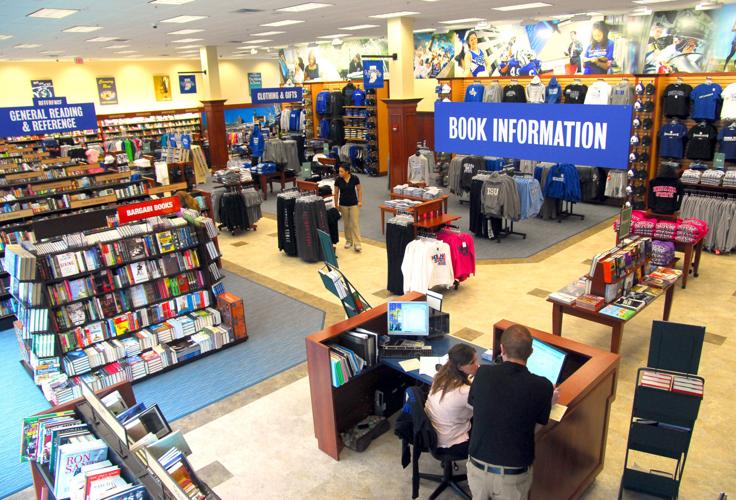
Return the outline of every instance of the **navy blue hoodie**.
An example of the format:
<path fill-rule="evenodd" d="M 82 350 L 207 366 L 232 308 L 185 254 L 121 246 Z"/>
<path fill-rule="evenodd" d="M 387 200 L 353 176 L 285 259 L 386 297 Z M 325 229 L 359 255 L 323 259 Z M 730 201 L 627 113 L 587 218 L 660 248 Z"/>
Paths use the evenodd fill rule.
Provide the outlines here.
<path fill-rule="evenodd" d="M 561 103 L 562 89 L 554 75 L 550 80 L 546 88 L 545 93 L 545 102 L 549 104 Z"/>

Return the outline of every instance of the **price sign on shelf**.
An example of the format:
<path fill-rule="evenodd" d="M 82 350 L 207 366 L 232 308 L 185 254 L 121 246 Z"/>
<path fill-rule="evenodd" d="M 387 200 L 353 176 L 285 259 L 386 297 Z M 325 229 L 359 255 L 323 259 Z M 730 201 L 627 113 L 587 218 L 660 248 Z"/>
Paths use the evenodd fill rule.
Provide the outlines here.
<path fill-rule="evenodd" d="M 117 207 L 117 215 L 120 223 L 122 224 L 137 220 L 143 219 L 151 217 L 165 215 L 177 212 L 182 208 L 178 197 L 170 197 L 148 201 Z"/>

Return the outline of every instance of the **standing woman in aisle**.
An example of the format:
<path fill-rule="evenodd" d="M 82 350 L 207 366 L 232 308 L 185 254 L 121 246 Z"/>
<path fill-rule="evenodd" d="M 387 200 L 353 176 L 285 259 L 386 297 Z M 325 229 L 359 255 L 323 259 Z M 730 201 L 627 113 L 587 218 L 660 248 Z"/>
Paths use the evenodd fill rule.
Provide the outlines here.
<path fill-rule="evenodd" d="M 362 252 L 359 222 L 359 208 L 362 207 L 362 187 L 360 184 L 359 178 L 351 174 L 348 166 L 341 164 L 338 168 L 338 177 L 335 182 L 336 193 L 335 194 L 336 206 L 339 210 L 341 214 L 343 222 L 346 242 L 345 247 L 346 249 L 354 246 L 355 252 Z"/>

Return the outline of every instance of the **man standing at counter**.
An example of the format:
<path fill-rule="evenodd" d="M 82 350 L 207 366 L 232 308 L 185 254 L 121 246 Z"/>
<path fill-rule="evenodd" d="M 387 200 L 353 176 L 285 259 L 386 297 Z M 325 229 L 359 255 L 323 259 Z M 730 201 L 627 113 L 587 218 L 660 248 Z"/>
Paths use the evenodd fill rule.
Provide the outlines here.
<path fill-rule="evenodd" d="M 514 324 L 504 332 L 501 338 L 501 355 L 504 363 L 493 365 L 484 365 L 479 368 L 469 392 L 468 403 L 473 406 L 473 427 L 469 448 L 469 460 L 467 468 L 468 482 L 474 499 L 479 500 L 527 500 L 532 483 L 532 466 L 534 459 L 535 431 L 537 424 L 544 425 L 548 422 L 551 407 L 556 401 L 558 393 L 547 379 L 530 373 L 526 367 L 526 362 L 532 352 L 532 335 L 526 327 Z"/>

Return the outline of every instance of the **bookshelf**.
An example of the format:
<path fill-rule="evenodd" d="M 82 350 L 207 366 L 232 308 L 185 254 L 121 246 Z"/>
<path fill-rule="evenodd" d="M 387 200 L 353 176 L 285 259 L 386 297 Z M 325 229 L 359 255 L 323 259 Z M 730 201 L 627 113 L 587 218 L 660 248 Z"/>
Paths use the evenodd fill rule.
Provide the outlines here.
<path fill-rule="evenodd" d="M 11 290 L 18 319 L 14 324 L 23 365 L 49 400 L 56 403 L 79 396 L 79 381 L 84 380 L 96 389 L 124 380 L 136 381 L 165 371 L 244 340 L 222 325 L 222 319 L 214 300 L 221 290 L 220 254 L 213 240 L 218 232 L 213 221 L 194 211 L 184 210 L 181 216 L 154 217 L 111 228 L 99 228 L 61 236 L 39 243 L 26 242 L 7 246 L 4 264 L 10 274 Z"/>

